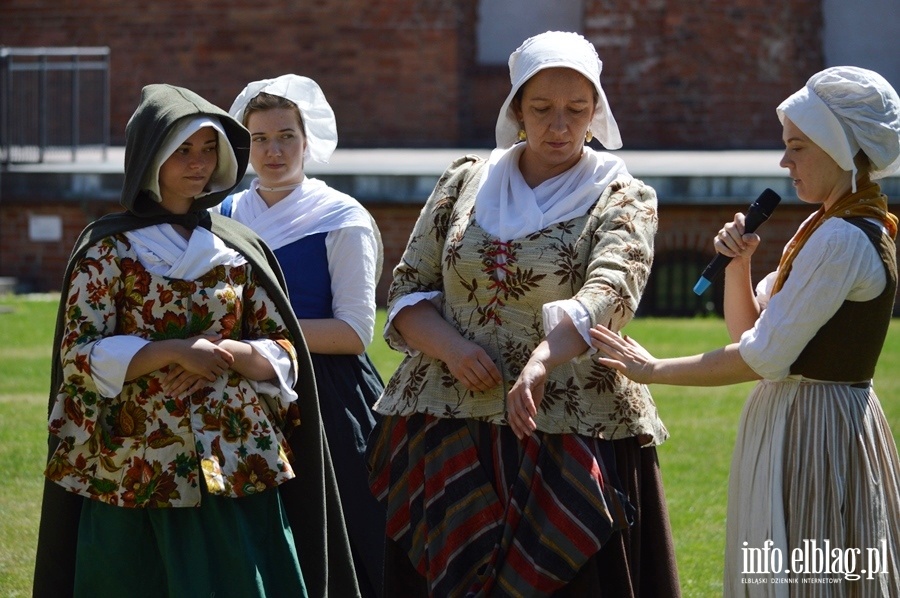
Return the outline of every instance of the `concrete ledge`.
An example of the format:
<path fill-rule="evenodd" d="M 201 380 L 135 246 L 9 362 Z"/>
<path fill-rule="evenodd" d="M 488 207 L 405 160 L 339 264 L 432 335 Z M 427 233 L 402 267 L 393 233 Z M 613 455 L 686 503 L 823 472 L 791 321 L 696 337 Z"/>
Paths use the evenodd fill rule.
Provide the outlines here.
<path fill-rule="evenodd" d="M 660 151 L 620 150 L 612 153 L 622 158 L 633 175 L 655 188 L 661 205 L 730 204 L 743 205 L 753 200 L 767 187 L 779 193 L 786 203 L 799 203 L 785 169 L 778 166 L 783 152 L 776 150 Z M 337 149 L 328 164 L 309 164 L 306 169 L 309 176 L 316 177 L 365 203 L 423 204 L 441 174 L 452 161 L 468 153 L 488 157 L 490 150 L 482 148 L 414 149 Z M 0 197 L 11 202 L 102 200 L 117 203 L 123 179 L 124 148 L 116 147 L 108 150 L 106 160 L 53 161 L 40 164 L 9 164 L 0 179 Z M 883 191 L 890 197 L 900 197 L 900 176 L 881 180 Z M 250 168 L 239 188 L 247 188 L 255 175 Z"/>

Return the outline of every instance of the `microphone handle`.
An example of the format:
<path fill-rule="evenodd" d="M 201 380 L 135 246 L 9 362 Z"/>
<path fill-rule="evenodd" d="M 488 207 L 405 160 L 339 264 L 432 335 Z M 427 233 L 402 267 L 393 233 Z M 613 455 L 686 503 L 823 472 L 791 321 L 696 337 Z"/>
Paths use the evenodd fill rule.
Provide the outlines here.
<path fill-rule="evenodd" d="M 706 290 L 713 279 L 731 262 L 732 258 L 717 252 L 717 254 L 706 267 L 702 273 L 700 279 L 694 289 L 695 293 L 699 295 Z M 696 292 L 699 286 L 701 288 L 700 292 Z"/>
<path fill-rule="evenodd" d="M 696 295 L 702 295 L 710 286 L 712 281 L 718 274 L 722 272 L 733 258 L 717 253 L 713 259 L 707 266 L 702 273 L 698 281 L 693 289 Z M 745 217 L 744 230 L 745 234 L 752 233 L 763 223 L 767 220 L 769 214 L 765 213 L 755 201 L 749 208 Z"/>
<path fill-rule="evenodd" d="M 745 217 L 744 230 L 744 234 L 753 233 L 762 224 L 767 220 L 769 214 L 765 214 L 756 204 L 750 206 Z"/>

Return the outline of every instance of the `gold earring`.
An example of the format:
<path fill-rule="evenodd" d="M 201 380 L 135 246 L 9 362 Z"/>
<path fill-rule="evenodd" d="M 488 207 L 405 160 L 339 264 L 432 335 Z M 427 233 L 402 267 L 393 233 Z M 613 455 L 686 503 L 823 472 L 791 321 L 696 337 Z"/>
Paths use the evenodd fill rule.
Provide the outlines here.
<path fill-rule="evenodd" d="M 527 137 L 526 132 L 523 128 L 519 128 L 517 136 L 519 141 L 525 141 Z"/>
<path fill-rule="evenodd" d="M 588 129 L 585 136 L 585 140 L 588 144 L 589 143 L 591 142 L 593 138 L 593 134 L 591 130 L 589 129 Z"/>

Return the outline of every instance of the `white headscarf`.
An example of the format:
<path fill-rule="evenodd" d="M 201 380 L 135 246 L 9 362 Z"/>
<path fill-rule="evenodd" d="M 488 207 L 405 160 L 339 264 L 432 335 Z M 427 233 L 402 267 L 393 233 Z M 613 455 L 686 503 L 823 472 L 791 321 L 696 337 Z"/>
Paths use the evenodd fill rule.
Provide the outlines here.
<path fill-rule="evenodd" d="M 142 187 L 150 192 L 152 198 L 157 202 L 161 202 L 161 195 L 159 187 L 159 171 L 161 166 L 180 146 L 186 140 L 197 131 L 205 127 L 213 128 L 217 134 L 217 164 L 203 192 L 198 197 L 233 187 L 237 174 L 237 158 L 221 124 L 218 119 L 204 116 L 186 118 L 176 123 L 169 132 L 147 172 L 146 179 Z"/>
<path fill-rule="evenodd" d="M 602 63 L 593 45 L 580 34 L 568 32 L 550 31 L 532 37 L 524 41 L 519 48 L 512 53 L 509 59 L 510 78 L 512 87 L 501 108 L 495 129 L 497 148 L 508 148 L 516 142 L 519 125 L 511 105 L 516 94 L 523 84 L 540 71 L 547 68 L 560 67 L 573 69 L 585 76 L 593 85 L 598 95 L 598 104 L 590 128 L 594 136 L 607 150 L 622 148 L 620 133 L 599 80 Z"/>
<path fill-rule="evenodd" d="M 782 102 L 775 110 L 781 122 L 787 117 L 844 170 L 852 172 L 852 191 L 856 191 L 857 169 L 852 159 L 861 148 L 873 165 L 872 180 L 892 175 L 900 166 L 900 99 L 891 85 L 876 72 L 854 66 L 840 66 L 826 69 L 812 76 L 804 87 Z"/>
<path fill-rule="evenodd" d="M 518 167 L 519 159 L 526 144 L 519 144 L 509 149 L 494 149 L 482 173 L 475 201 L 475 218 L 481 228 L 504 241 L 521 238 L 560 222 L 583 216 L 596 202 L 609 185 L 619 177 L 630 177 L 623 160 L 613 154 L 585 148 L 580 161 L 564 172 L 532 188 L 526 183 Z"/>
<path fill-rule="evenodd" d="M 497 148 L 492 153 L 481 175 L 475 201 L 475 219 L 485 231 L 503 240 L 520 238 L 557 223 L 586 214 L 610 183 L 620 176 L 630 177 L 623 161 L 614 155 L 585 147 L 580 160 L 568 170 L 532 188 L 525 181 L 517 164 L 526 144 L 512 145 L 516 142 L 519 124 L 510 104 L 521 86 L 542 69 L 556 67 L 570 68 L 584 75 L 594 86 L 598 95 L 598 103 L 590 127 L 596 138 L 608 149 L 619 149 L 622 145 L 620 134 L 599 81 L 602 64 L 592 44 L 579 34 L 552 31 L 529 38 L 510 56 L 509 63 L 512 88 L 500 111 L 496 127 Z"/>
<path fill-rule="evenodd" d="M 286 74 L 273 79 L 265 79 L 248 84 L 237 97 L 229 110 L 230 115 L 242 123 L 244 111 L 251 100 L 261 93 L 266 93 L 285 98 L 296 104 L 302 117 L 307 144 L 304 158 L 319 163 L 327 163 L 337 145 L 338 137 L 334 112 L 325 97 L 323 92 L 317 83 L 309 78 L 292 74 Z"/>
<path fill-rule="evenodd" d="M 270 207 L 258 193 L 259 180 L 255 179 L 247 190 L 233 196 L 232 217 L 257 232 L 270 248 L 276 250 L 306 236 L 352 227 L 358 227 L 378 231 L 371 216 L 355 199 L 330 187 L 319 179 L 305 178 L 301 186 Z"/>

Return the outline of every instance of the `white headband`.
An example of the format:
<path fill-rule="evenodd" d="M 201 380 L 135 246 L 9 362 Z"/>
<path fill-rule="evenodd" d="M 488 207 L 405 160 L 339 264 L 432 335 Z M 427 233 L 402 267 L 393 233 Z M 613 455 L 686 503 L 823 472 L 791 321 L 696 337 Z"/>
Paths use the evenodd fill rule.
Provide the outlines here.
<path fill-rule="evenodd" d="M 519 125 L 511 105 L 518 90 L 532 77 L 541 70 L 556 67 L 570 68 L 580 73 L 590 81 L 598 95 L 598 103 L 590 128 L 595 138 L 608 150 L 622 148 L 620 133 L 599 80 L 602 64 L 593 45 L 578 33 L 551 31 L 531 37 L 512 53 L 509 59 L 510 78 L 512 87 L 500 110 L 495 132 L 497 148 L 508 148 L 517 141 Z"/>
<path fill-rule="evenodd" d="M 229 111 L 230 116 L 243 123 L 243 114 L 250 101 L 262 92 L 291 100 L 298 108 L 302 117 L 307 146 L 304 158 L 321 163 L 327 163 L 337 145 L 338 138 L 335 115 L 318 84 L 309 78 L 292 74 L 286 74 L 276 78 L 257 81 L 247 85 L 235 99 Z"/>

